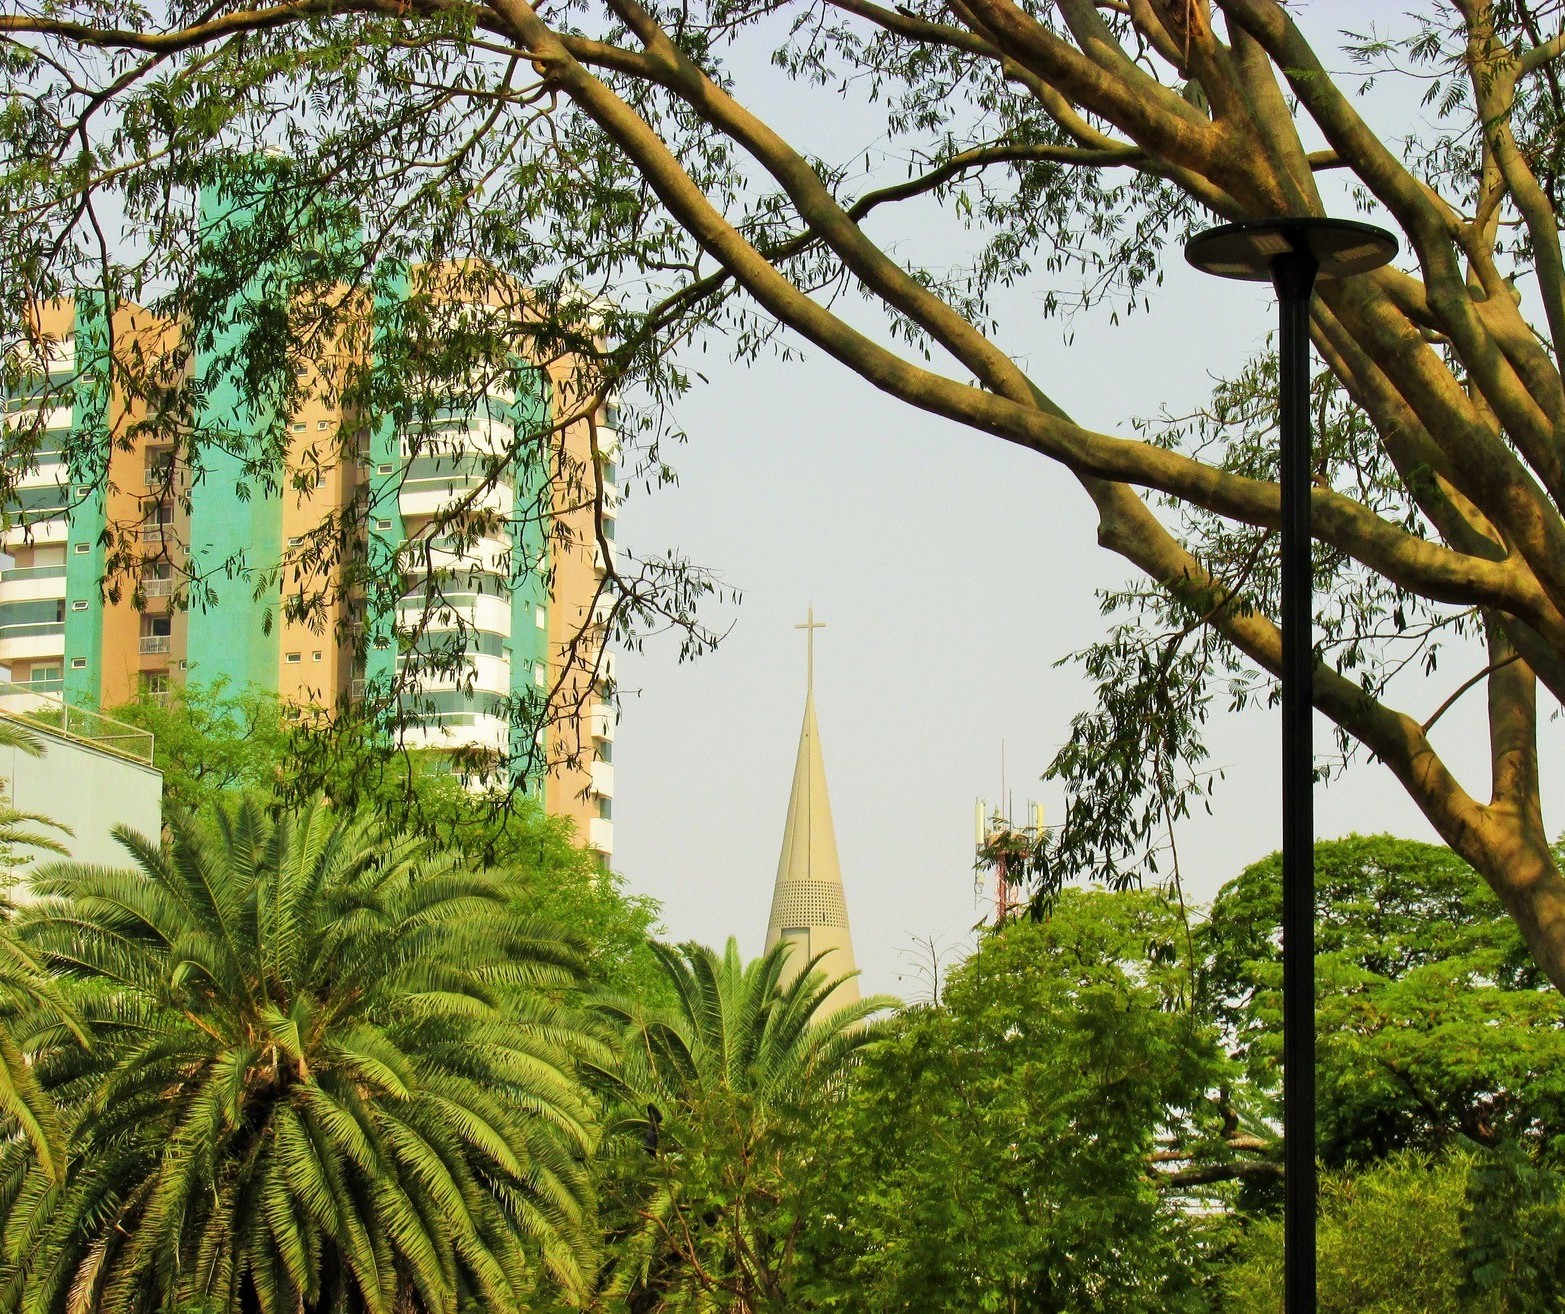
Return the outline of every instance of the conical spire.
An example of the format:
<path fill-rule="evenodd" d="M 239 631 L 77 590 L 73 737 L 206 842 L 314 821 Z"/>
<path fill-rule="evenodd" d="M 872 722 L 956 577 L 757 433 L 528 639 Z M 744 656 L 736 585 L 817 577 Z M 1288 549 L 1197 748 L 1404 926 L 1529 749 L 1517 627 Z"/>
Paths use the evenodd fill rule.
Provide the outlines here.
<path fill-rule="evenodd" d="M 807 622 L 798 627 L 807 630 L 807 689 L 804 715 L 766 939 L 768 951 L 782 939 L 794 945 L 784 978 L 790 981 L 813 955 L 826 954 L 819 967 L 831 978 L 856 970 L 813 696 L 813 632 L 823 625 L 814 620 L 812 607 Z M 861 998 L 856 978 L 844 983 L 827 1000 L 822 1010 L 828 1012 Z"/>

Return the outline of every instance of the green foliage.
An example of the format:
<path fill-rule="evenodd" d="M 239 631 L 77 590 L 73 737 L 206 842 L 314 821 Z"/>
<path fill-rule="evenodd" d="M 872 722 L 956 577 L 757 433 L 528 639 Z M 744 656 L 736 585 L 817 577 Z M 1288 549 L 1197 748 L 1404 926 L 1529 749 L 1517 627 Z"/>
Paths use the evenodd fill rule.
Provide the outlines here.
<path fill-rule="evenodd" d="M 586 947 L 589 978 L 600 985 L 635 993 L 667 991 L 665 979 L 647 944 L 659 925 L 657 902 L 625 892 L 623 880 L 580 844 L 571 820 L 547 815 L 537 800 L 520 794 L 491 798 L 469 792 L 436 754 L 355 752 L 353 743 L 335 740 L 327 753 L 317 726 L 273 693 L 254 688 L 236 692 L 220 682 L 182 687 L 163 700 L 144 699 L 114 710 L 114 715 L 155 733 L 155 764 L 164 774 L 165 813 L 193 812 L 245 793 L 264 799 L 274 812 L 297 804 L 296 760 L 319 755 L 329 798 L 339 806 L 359 808 L 392 821 L 395 829 L 410 829 L 477 864 L 503 871 L 519 911 L 570 928 Z"/>
<path fill-rule="evenodd" d="M 191 684 L 173 690 L 161 700 L 148 696 L 109 710 L 112 716 L 154 733 L 154 765 L 163 775 L 164 813 L 197 812 L 224 797 L 247 793 L 265 797 L 274 794 L 286 771 L 289 732 L 284 705 L 275 695 L 256 688 L 232 691 L 224 680 L 205 685 Z"/>
<path fill-rule="evenodd" d="M 1355 837 L 1316 845 L 1319 1133 L 1322 1157 L 1331 1164 L 1374 1161 L 1401 1147 L 1444 1148 L 1465 1137 L 1486 1145 L 1511 1135 L 1556 1147 L 1565 1130 L 1565 1039 L 1558 999 L 1533 964 L 1506 910 L 1469 866 L 1444 847 L 1385 836 Z M 1209 1007 L 1232 1036 L 1256 1091 L 1276 1093 L 1281 1046 L 1279 934 L 1280 858 L 1276 854 L 1250 867 L 1221 891 L 1201 934 Z"/>
<path fill-rule="evenodd" d="M 0 928 L 0 1133 L 15 1145 L 14 1133 L 18 1133 L 33 1155 L 41 1178 L 56 1185 L 64 1184 L 69 1149 L 64 1128 L 52 1099 L 44 1090 L 28 1054 L 35 1045 L 50 1039 L 83 1040 L 80 1022 L 38 957 L 16 939 L 8 920 Z"/>
<path fill-rule="evenodd" d="M 1465 1290 L 1462 1257 L 1462 1219 L 1470 1158 L 1462 1154 L 1439 1162 L 1409 1150 L 1356 1175 L 1328 1174 L 1321 1183 L 1318 1255 L 1318 1289 L 1320 1314 L 1499 1314 L 1507 1308 L 1489 1296 L 1480 1298 Z M 1280 1217 L 1272 1216 L 1253 1221 L 1221 1277 L 1224 1314 L 1279 1314 L 1283 1307 L 1283 1237 Z"/>
<path fill-rule="evenodd" d="M 1187 1132 L 1226 1071 L 1213 1031 L 1185 1009 L 1189 968 L 1178 913 L 1157 895 L 1066 889 L 1045 921 L 1011 921 L 954 973 L 940 1003 L 903 1013 L 857 1070 L 850 1098 L 833 1110 L 815 1142 L 796 1265 L 801 1293 L 820 1309 L 975 1314 L 979 1311 L 1148 1312 L 1207 1309 L 1200 1283 L 1205 1248 L 1217 1231 L 1174 1201 L 1148 1162 L 1160 1139 Z"/>
<path fill-rule="evenodd" d="M 170 847 L 122 831 L 134 871 L 56 864 L 38 876 L 38 900 L 17 916 L 21 941 L 65 981 L 66 995 L 85 1019 L 88 1048 L 61 1037 L 37 1048 L 37 1073 L 60 1106 L 73 1150 L 65 1187 L 56 1191 L 14 1142 L 0 1147 L 3 1300 L 7 1308 L 41 1311 L 89 1308 L 111 1314 L 187 1306 L 335 1311 L 517 1307 L 543 1275 L 572 1291 L 595 1262 L 586 1158 L 595 1140 L 594 1114 L 574 1075 L 578 1058 L 604 1056 L 557 997 L 578 975 L 577 952 L 513 910 L 502 877 L 474 871 L 367 818 L 338 815 L 321 802 L 273 820 L 251 801 L 173 821 Z"/>
<path fill-rule="evenodd" d="M 1467 1281 L 1465 1293 L 1477 1308 L 1486 1303 L 1504 1314 L 1548 1314 L 1559 1309 L 1559 1295 L 1565 1288 L 1565 1180 L 1557 1171 L 1537 1163 L 1513 1140 L 1475 1157 L 1468 1179 L 1462 1255 Z"/>
<path fill-rule="evenodd" d="M 788 946 L 782 943 L 759 959 L 744 964 L 732 939 L 722 956 L 700 945 L 656 946 L 677 1003 L 656 1011 L 632 1000 L 599 1006 L 623 1034 L 622 1113 L 607 1152 L 604 1193 L 613 1235 L 613 1263 L 604 1280 L 605 1290 L 638 1311 L 788 1310 L 788 1261 L 805 1218 L 797 1202 L 803 1182 L 817 1169 L 807 1150 L 807 1131 L 839 1095 L 846 1072 L 880 1033 L 867 1019 L 895 1001 L 879 997 L 821 1011 L 837 983 L 817 971 L 818 958 L 784 984 Z"/>

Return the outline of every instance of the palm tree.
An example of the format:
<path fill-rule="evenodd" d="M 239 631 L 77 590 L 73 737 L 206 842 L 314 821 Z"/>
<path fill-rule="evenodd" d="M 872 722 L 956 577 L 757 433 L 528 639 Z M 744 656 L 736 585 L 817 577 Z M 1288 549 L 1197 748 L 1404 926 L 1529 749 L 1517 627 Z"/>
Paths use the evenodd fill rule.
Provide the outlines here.
<path fill-rule="evenodd" d="M 136 871 L 57 863 L 34 879 L 39 900 L 18 913 L 19 934 L 67 983 L 91 1033 L 92 1049 L 60 1044 L 41 1052 L 37 1069 L 65 1112 L 74 1152 L 63 1192 L 8 1147 L 0 1147 L 0 1305 L 13 1309 L 129 1314 L 147 1310 L 378 1312 L 518 1308 L 544 1272 L 572 1291 L 595 1259 L 585 1158 L 594 1144 L 592 1113 L 573 1070 L 578 1057 L 603 1057 L 556 999 L 575 978 L 575 952 L 511 912 L 504 882 L 318 802 L 273 821 L 249 801 L 199 820 L 176 816 L 169 848 L 121 830 Z"/>
<path fill-rule="evenodd" d="M 58 1184 L 64 1181 L 66 1150 L 64 1136 L 55 1106 L 41 1087 L 25 1052 L 25 1027 L 47 1034 L 60 1027 L 80 1041 L 81 1034 L 75 1019 L 39 963 L 6 929 L 0 930 L 0 1133 L 13 1129 L 20 1132 L 46 1179 Z M 18 846 L 67 854 L 59 840 L 36 829 L 42 825 L 70 835 L 70 828 L 41 815 L 19 811 L 10 805 L 8 782 L 0 782 L 0 917 L 9 913 L 9 884 Z M 0 748 L 12 748 L 33 757 L 43 756 L 44 742 L 16 721 L 0 715 Z"/>
<path fill-rule="evenodd" d="M 784 1307 L 783 1274 L 794 1230 L 787 1209 L 790 1186 L 803 1168 L 800 1143 L 812 1117 L 839 1089 L 856 1056 L 877 1037 L 869 1018 L 897 1001 L 875 996 L 823 1016 L 818 1011 L 843 978 L 826 979 L 815 957 L 790 983 L 782 983 L 790 945 L 782 944 L 746 965 L 731 938 L 723 955 L 701 945 L 654 946 L 678 1002 L 670 1013 L 653 1012 L 634 1002 L 614 1001 L 598 1005 L 623 1033 L 621 1092 L 626 1111 L 613 1130 L 620 1132 L 606 1175 L 620 1211 L 615 1266 L 603 1278 L 604 1291 L 636 1310 L 745 1311 Z"/>
<path fill-rule="evenodd" d="M 0 929 L 0 1138 L 18 1131 L 44 1180 L 58 1187 L 65 1179 L 67 1156 L 66 1138 L 55 1104 L 43 1088 L 27 1053 L 39 1041 L 80 1043 L 86 1039 L 77 1018 L 35 956 L 16 940 L 8 926 Z"/>

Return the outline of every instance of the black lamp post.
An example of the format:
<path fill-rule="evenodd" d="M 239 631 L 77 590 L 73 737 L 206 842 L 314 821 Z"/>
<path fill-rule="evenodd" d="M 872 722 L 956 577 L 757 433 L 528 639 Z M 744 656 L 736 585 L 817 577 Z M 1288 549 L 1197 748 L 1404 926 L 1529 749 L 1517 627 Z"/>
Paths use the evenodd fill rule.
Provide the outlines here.
<path fill-rule="evenodd" d="M 1362 222 L 1306 217 L 1227 224 L 1200 233 L 1185 246 L 1186 260 L 1195 268 L 1221 277 L 1273 283 L 1280 303 L 1279 379 L 1281 543 L 1283 870 L 1283 970 L 1285 1193 L 1285 1308 L 1288 1314 L 1316 1314 L 1316 1183 L 1312 696 L 1311 433 L 1309 386 L 1309 304 L 1316 278 L 1338 278 L 1368 272 L 1389 262 L 1399 249 L 1394 236 Z"/>

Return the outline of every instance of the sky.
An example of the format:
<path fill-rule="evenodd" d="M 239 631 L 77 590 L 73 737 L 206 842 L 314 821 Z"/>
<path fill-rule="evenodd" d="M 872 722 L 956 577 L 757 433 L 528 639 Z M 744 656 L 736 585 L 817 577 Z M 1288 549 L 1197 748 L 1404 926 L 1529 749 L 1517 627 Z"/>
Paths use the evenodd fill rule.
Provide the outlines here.
<path fill-rule="evenodd" d="M 711 381 L 685 398 L 678 415 L 691 440 L 673 455 L 679 486 L 625 500 L 619 541 L 638 553 L 676 547 L 743 594 L 738 605 L 708 611 L 707 622 L 732 628 L 716 653 L 682 664 L 672 640 L 618 658 L 623 707 L 615 747 L 615 864 L 632 890 L 660 900 L 667 936 L 719 945 L 732 934 L 748 955 L 762 949 L 804 699 L 805 637 L 795 627 L 813 604 L 817 619 L 816 700 L 852 927 L 864 988 L 914 998 L 929 992 L 931 960 L 950 966 L 990 908 L 973 875 L 975 801 L 1000 802 L 1002 782 L 1020 820 L 1034 799 L 1057 822 L 1065 799 L 1040 777 L 1090 693 L 1078 671 L 1056 664 L 1102 630 L 1096 591 L 1123 583 L 1130 567 L 1096 546 L 1093 509 L 1072 477 L 1045 459 L 894 402 L 817 352 L 800 361 L 731 365 L 715 354 L 701 363 Z M 1104 317 L 1079 320 L 1071 343 L 1039 309 L 1047 285 L 1041 278 L 1009 295 L 1001 341 L 1071 414 L 1101 431 L 1127 433 L 1131 419 L 1196 402 L 1258 347 L 1276 320 L 1270 289 L 1201 277 L 1174 259 L 1147 312 L 1113 327 Z M 1214 717 L 1211 765 L 1224 772 L 1209 811 L 1177 827 L 1177 849 L 1187 893 L 1201 901 L 1280 843 L 1279 739 L 1276 714 L 1264 710 Z M 1385 769 L 1363 763 L 1316 793 L 1318 835 L 1381 832 L 1432 839 L 1434 834 Z M 753 106 L 814 148 L 846 141 L 842 105 L 792 93 L 760 65 L 740 85 Z M 1481 690 L 1444 716 L 1434 738 L 1474 794 L 1487 795 Z M 1424 718 L 1485 662 L 1476 650 L 1443 663 L 1438 680 L 1404 677 L 1395 691 L 1402 707 Z M 1558 829 L 1563 737 L 1558 721 L 1545 726 L 1545 818 Z M 1316 40 L 1363 18 L 1364 6 L 1305 4 L 1300 21 Z M 1418 108 L 1381 86 L 1365 107 L 1370 120 L 1400 132 Z M 1330 747 L 1329 726 L 1317 719 L 1316 745 Z M 907 240 L 941 241 L 938 225 Z"/>

